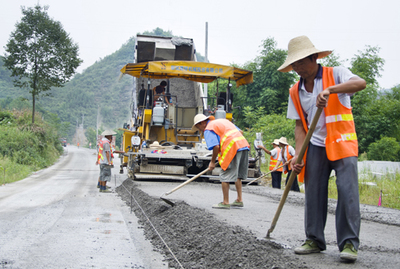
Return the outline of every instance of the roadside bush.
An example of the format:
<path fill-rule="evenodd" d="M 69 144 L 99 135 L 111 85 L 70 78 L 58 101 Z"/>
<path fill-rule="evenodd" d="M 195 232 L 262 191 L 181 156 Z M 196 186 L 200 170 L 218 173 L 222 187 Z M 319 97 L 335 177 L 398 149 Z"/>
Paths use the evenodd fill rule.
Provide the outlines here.
<path fill-rule="evenodd" d="M 39 114 L 36 121 L 33 125 L 31 122 L 31 115 L 29 111 L 25 110 L 26 111 L 1 111 L 0 118 L 8 122 L 5 124 L 1 124 L 0 133 L 0 155 L 8 158 L 15 163 L 23 165 L 31 165 L 37 168 L 43 168 L 52 164 L 63 151 L 63 149 L 57 135 L 57 131 L 51 126 L 42 120 Z"/>
<path fill-rule="evenodd" d="M 17 181 L 23 179 L 27 177 L 33 172 L 35 171 L 33 166 L 29 166 L 15 163 L 10 159 L 6 157 L 2 157 L 0 154 L 0 184 L 5 184 Z"/>
<path fill-rule="evenodd" d="M 256 133 L 261 132 L 264 144 L 267 149 L 272 149 L 271 144 L 274 140 L 274 139 L 278 139 L 283 136 L 287 138 L 289 144 L 295 147 L 294 138 L 295 121 L 293 120 L 287 119 L 285 114 L 265 114 L 263 107 L 255 111 L 254 111 L 249 107 L 245 107 L 244 112 L 246 120 L 246 124 L 250 127 L 244 129 L 244 135 L 248 141 L 250 145 L 253 145 L 253 142 L 256 138 Z M 254 152 L 253 146 L 251 151 Z"/>
<path fill-rule="evenodd" d="M 400 146 L 396 139 L 392 137 L 382 137 L 381 139 L 369 145 L 367 154 L 369 160 L 390 161 L 400 161 Z"/>

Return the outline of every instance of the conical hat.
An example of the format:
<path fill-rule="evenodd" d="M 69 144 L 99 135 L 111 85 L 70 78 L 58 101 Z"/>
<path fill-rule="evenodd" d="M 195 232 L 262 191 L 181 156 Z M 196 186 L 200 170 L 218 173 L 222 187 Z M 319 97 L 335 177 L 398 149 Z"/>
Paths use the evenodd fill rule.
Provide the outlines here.
<path fill-rule="evenodd" d="M 105 136 L 109 136 L 116 135 L 116 132 L 115 132 L 111 130 L 105 130 L 101 135 Z"/>
<path fill-rule="evenodd" d="M 288 145 L 287 140 L 285 137 L 281 137 L 278 142 L 285 145 Z"/>
<path fill-rule="evenodd" d="M 195 131 L 199 129 L 195 126 L 195 125 L 199 123 L 208 119 L 209 117 L 210 116 L 206 116 L 203 114 L 197 114 L 194 118 L 194 123 L 192 127 L 192 131 Z"/>
<path fill-rule="evenodd" d="M 326 57 L 333 52 L 330 50 L 323 51 L 319 50 L 315 47 L 307 36 L 300 36 L 290 40 L 288 46 L 288 55 L 285 61 L 278 69 L 278 71 L 283 72 L 288 72 L 292 70 L 291 64 L 297 61 L 305 58 L 309 56 L 314 54 L 318 54 L 318 59 Z"/>

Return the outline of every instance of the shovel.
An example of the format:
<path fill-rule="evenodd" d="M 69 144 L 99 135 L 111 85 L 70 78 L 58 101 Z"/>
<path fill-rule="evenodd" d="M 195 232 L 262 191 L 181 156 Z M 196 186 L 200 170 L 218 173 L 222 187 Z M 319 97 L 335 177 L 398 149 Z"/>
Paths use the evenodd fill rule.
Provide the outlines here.
<path fill-rule="evenodd" d="M 246 184 L 246 186 L 247 186 L 256 181 L 257 181 L 262 178 L 273 172 L 274 171 L 271 171 L 267 173 L 251 181 Z M 285 164 L 282 165 L 277 168 L 278 169 L 284 166 Z"/>
<path fill-rule="evenodd" d="M 173 189 L 161 195 L 160 199 L 161 199 L 165 202 L 172 206 L 173 206 L 176 204 L 171 201 L 161 196 L 166 195 L 168 195 L 174 192 L 182 187 L 198 178 L 202 175 L 209 171 L 209 168 L 207 168 L 195 176 L 189 179 Z"/>
<path fill-rule="evenodd" d="M 297 174 L 294 170 L 292 172 L 287 183 L 283 194 L 282 195 L 279 205 L 267 234 L 265 238 L 270 239 L 270 234 L 274 229 L 275 227 L 283 207 L 291 187 Z M 312 135 L 315 129 L 317 123 L 319 119 L 322 112 L 322 108 L 318 108 L 318 109 L 315 115 L 308 131 L 305 138 L 296 162 L 296 164 L 300 164 L 303 159 L 303 157 L 307 148 Z"/>

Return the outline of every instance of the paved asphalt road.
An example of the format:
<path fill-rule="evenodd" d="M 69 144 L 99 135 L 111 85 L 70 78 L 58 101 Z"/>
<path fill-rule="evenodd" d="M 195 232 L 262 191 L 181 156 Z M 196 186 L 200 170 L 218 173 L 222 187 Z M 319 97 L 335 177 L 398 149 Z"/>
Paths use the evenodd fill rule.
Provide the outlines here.
<path fill-rule="evenodd" d="M 134 214 L 130 214 L 130 210 L 115 193 L 100 193 L 96 186 L 99 172 L 99 167 L 95 165 L 95 151 L 83 148 L 68 146 L 66 155 L 61 157 L 59 161 L 51 167 L 40 171 L 21 181 L 0 186 L 0 268 L 155 268 L 166 268 L 161 255 L 153 251 L 150 242 L 144 239 L 143 230 L 137 228 L 137 220 Z M 115 187 L 114 177 L 111 186 Z"/>
<path fill-rule="evenodd" d="M 99 169 L 95 164 L 95 150 L 67 146 L 68 154 L 64 156 L 52 167 L 42 170 L 22 181 L 0 187 L 0 265 L 7 268 L 167 268 L 161 255 L 153 251 L 149 241 L 144 239 L 142 229 L 138 228 L 137 219 L 115 193 L 99 193 L 96 186 Z M 296 255 L 304 264 L 312 268 L 399 268 L 400 260 L 400 211 L 370 206 L 362 206 L 361 244 L 359 254 L 359 260 L 354 264 L 344 264 L 339 261 L 335 232 L 334 215 L 329 214 L 326 229 L 327 250 L 320 254 L 301 256 Z M 253 232 L 259 238 L 265 237 L 277 208 L 282 191 L 261 186 L 243 186 L 245 207 L 241 209 L 221 210 L 211 208 L 212 204 L 220 202 L 222 196 L 220 184 L 193 182 L 166 197 L 173 200 L 183 200 L 190 205 L 211 212 L 218 219 L 230 225 L 238 225 Z M 304 240 L 303 215 L 304 194 L 290 192 L 275 229 L 271 235 L 275 242 L 285 246 L 288 255 L 293 255 L 293 248 L 299 245 Z M 141 181 L 136 183 L 139 188 L 156 198 L 180 184 L 175 182 L 151 182 Z M 117 164 L 113 171 L 112 189 L 126 179 L 126 174 L 120 176 Z M 230 188 L 231 202 L 236 198 L 234 188 Z M 329 206 L 334 212 L 335 202 L 331 201 Z"/>

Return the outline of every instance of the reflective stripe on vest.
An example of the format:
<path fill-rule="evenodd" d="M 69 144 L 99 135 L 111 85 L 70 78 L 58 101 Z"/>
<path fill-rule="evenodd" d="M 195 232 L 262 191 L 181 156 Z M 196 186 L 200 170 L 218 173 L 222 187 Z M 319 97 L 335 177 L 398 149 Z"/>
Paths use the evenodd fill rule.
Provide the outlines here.
<path fill-rule="evenodd" d="M 358 145 L 353 116 L 351 109 L 342 105 L 337 94 L 330 94 L 328 101 L 328 106 L 324 108 L 326 124 L 327 134 L 325 141 L 326 151 L 328 159 L 334 161 L 348 157 L 354 156 L 358 156 Z M 334 81 L 333 68 L 323 68 L 323 85 L 324 89 L 335 84 Z"/>
<path fill-rule="evenodd" d="M 338 114 L 340 115 L 336 115 L 326 116 L 326 123 L 330 123 L 342 121 L 353 121 L 353 115 L 351 114 Z"/>
<path fill-rule="evenodd" d="M 270 158 L 269 170 L 271 171 L 276 167 L 277 161 L 279 157 L 279 155 L 281 151 L 281 149 L 280 148 L 276 148 L 277 150 L 277 156 L 275 160 L 272 156 L 272 154 Z M 282 166 L 281 168 L 277 169 L 278 172 L 282 172 L 283 170 Z"/>
<path fill-rule="evenodd" d="M 230 163 L 235 156 L 238 149 L 246 147 L 250 147 L 247 141 L 235 125 L 228 120 L 224 119 L 218 119 L 216 120 L 209 121 L 206 127 L 206 130 L 214 131 L 220 138 L 220 149 L 218 155 L 218 161 L 222 169 L 225 170 L 227 169 Z"/>
<path fill-rule="evenodd" d="M 107 139 L 107 141 L 103 140 L 102 139 L 99 143 L 98 160 L 99 164 L 101 160 L 104 160 L 103 152 L 103 148 L 104 144 L 110 144 L 110 153 L 111 163 L 112 161 L 113 156 L 114 158 L 111 145 Z"/>
<path fill-rule="evenodd" d="M 327 136 L 325 142 L 327 156 L 329 160 L 333 161 L 352 156 L 358 156 L 358 145 L 353 116 L 350 109 L 343 106 L 340 102 L 337 94 L 330 94 L 328 101 L 328 106 L 324 109 L 327 132 Z M 299 81 L 290 90 L 290 95 L 297 112 L 302 122 L 304 130 L 308 133 L 308 128 L 301 105 L 299 95 Z M 323 85 L 323 90 L 335 84 L 333 72 L 333 67 L 323 67 L 323 75 L 322 79 Z M 303 169 L 299 175 L 299 181 L 303 182 L 305 169 Z M 303 160 L 305 164 L 307 152 L 306 150 Z M 341 142 L 347 142 L 345 143 L 339 143 Z"/>
<path fill-rule="evenodd" d="M 238 141 L 245 139 L 242 135 L 241 137 L 237 137 L 231 140 L 231 141 L 225 149 L 226 150 L 224 150 L 222 155 L 219 153 L 218 155 L 220 159 L 220 163 L 223 163 L 225 159 L 228 154 L 228 153 L 234 144 L 235 143 Z M 222 149 L 222 142 L 220 146 Z"/>
<path fill-rule="evenodd" d="M 293 159 L 294 155 L 293 157 L 289 152 L 289 145 L 287 145 L 285 146 L 286 152 L 286 161 L 282 152 L 282 158 L 284 159 L 284 163 L 285 163 L 290 160 Z M 291 162 L 287 165 L 287 169 L 284 170 L 285 175 L 287 172 L 288 174 L 288 170 L 290 171 L 292 167 Z"/>

